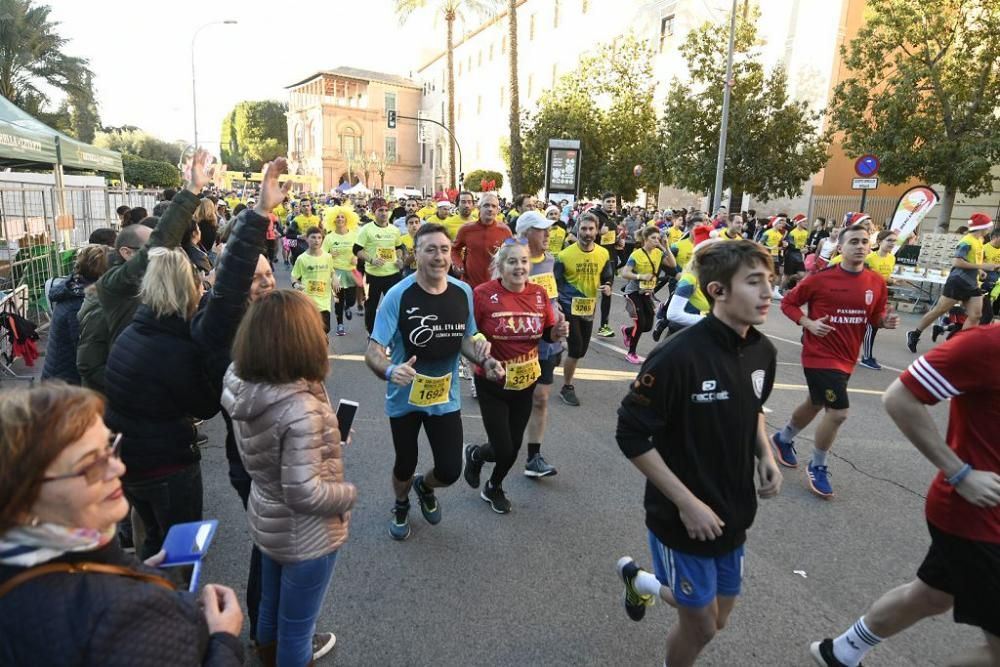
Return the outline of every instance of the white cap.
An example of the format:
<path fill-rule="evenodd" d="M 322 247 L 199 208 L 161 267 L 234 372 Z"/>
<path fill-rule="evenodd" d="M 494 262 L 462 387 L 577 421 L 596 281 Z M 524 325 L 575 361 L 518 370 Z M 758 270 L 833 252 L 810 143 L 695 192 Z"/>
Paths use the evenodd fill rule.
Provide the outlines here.
<path fill-rule="evenodd" d="M 521 214 L 517 217 L 516 224 L 516 233 L 520 235 L 529 229 L 547 229 L 555 223 L 536 211 L 532 210 Z"/>

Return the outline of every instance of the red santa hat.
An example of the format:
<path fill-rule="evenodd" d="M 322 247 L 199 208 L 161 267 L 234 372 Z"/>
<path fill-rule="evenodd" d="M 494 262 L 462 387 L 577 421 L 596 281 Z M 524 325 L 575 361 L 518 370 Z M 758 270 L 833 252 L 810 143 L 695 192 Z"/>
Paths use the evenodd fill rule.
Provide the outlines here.
<path fill-rule="evenodd" d="M 793 225 L 797 225 L 799 223 L 807 220 L 807 217 L 801 213 L 794 216 L 791 221 Z"/>
<path fill-rule="evenodd" d="M 982 230 L 991 228 L 993 223 L 992 219 L 987 215 L 983 213 L 975 213 L 970 216 L 968 223 L 968 228 L 969 232 Z"/>
<path fill-rule="evenodd" d="M 863 223 L 871 220 L 870 216 L 866 214 L 862 213 L 851 213 L 846 217 L 845 222 L 845 226 L 849 228 L 849 227 Z"/>
<path fill-rule="evenodd" d="M 692 229 L 691 236 L 694 246 L 696 247 L 701 243 L 709 239 L 712 231 L 714 230 L 714 225 L 708 224 L 699 224 Z"/>

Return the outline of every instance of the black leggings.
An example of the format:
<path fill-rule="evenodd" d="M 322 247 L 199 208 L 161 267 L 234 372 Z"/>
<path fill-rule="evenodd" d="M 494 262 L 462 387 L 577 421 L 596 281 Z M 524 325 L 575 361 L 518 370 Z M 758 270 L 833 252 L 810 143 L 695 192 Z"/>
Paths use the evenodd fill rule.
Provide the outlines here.
<path fill-rule="evenodd" d="M 630 333 L 629 346 L 629 353 L 636 354 L 637 345 L 642 333 L 650 331 L 653 325 L 654 313 L 654 309 L 651 295 L 638 292 L 634 292 L 625 295 L 634 304 L 636 316 Z"/>
<path fill-rule="evenodd" d="M 377 308 L 383 295 L 394 285 L 401 280 L 401 274 L 398 273 L 387 276 L 377 276 L 367 275 L 366 278 L 369 286 L 368 297 L 366 302 L 365 317 L 365 325 L 369 335 L 373 331 Z"/>
<path fill-rule="evenodd" d="M 474 379 L 484 426 L 489 442 L 478 449 L 483 461 L 496 462 L 489 480 L 494 487 L 500 486 L 517 459 L 524 435 L 532 410 L 535 384 L 523 390 L 506 390 L 500 385 L 477 375 Z"/>
<path fill-rule="evenodd" d="M 355 286 L 350 286 L 339 290 L 336 294 L 336 300 L 334 307 L 337 324 L 339 325 L 343 324 L 344 311 L 354 306 L 356 297 L 356 290 Z"/>
<path fill-rule="evenodd" d="M 446 486 L 455 482 L 461 476 L 463 459 L 463 432 L 460 410 L 440 415 L 432 415 L 419 411 L 410 412 L 400 417 L 390 417 L 391 432 L 396 456 L 393 472 L 395 479 L 399 481 L 411 480 L 415 472 L 418 459 L 418 436 L 422 425 L 432 450 L 434 465 L 431 471 L 437 481 Z"/>

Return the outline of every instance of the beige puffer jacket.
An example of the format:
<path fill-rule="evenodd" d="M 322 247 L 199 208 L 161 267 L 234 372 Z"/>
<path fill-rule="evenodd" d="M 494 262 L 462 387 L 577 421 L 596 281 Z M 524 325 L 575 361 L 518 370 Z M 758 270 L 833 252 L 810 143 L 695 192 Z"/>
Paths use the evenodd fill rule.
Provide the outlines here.
<path fill-rule="evenodd" d="M 239 379 L 232 364 L 225 375 L 222 405 L 232 418 L 239 454 L 252 480 L 248 511 L 251 538 L 261 551 L 279 562 L 299 562 L 320 557 L 337 549 L 347 540 L 350 511 L 358 495 L 355 486 L 344 481 L 342 453 L 335 414 L 322 383 L 302 380 L 283 385 L 252 383 Z"/>

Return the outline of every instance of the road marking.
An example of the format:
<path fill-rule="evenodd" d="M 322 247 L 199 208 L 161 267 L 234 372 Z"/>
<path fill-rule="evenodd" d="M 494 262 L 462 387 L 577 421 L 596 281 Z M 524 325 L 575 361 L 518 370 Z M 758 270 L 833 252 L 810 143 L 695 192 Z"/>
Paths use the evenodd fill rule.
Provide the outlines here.
<path fill-rule="evenodd" d="M 788 343 L 802 348 L 802 342 L 781 337 L 761 330 L 767 337 L 773 339 Z M 905 370 L 882 364 L 882 368 L 892 371 L 901 373 Z"/>
<path fill-rule="evenodd" d="M 804 385 L 776 383 L 772 386 L 776 389 L 791 390 L 808 390 L 808 386 Z M 884 395 L 884 391 L 864 389 L 857 389 L 849 388 L 846 390 L 851 393 L 880 396 Z"/>

